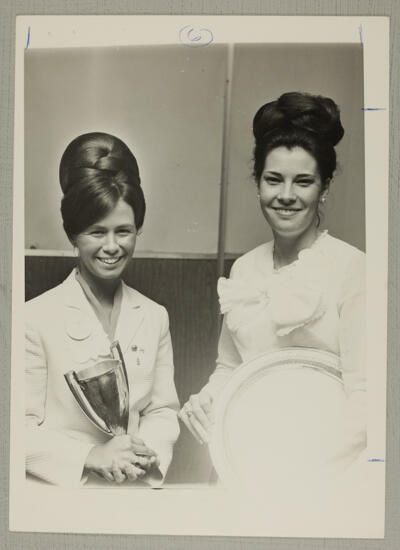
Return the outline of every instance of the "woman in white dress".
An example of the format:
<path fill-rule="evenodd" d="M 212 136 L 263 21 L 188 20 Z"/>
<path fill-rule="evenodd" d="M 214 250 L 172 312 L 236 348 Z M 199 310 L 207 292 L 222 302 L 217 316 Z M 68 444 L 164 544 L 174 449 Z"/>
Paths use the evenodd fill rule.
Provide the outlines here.
<path fill-rule="evenodd" d="M 64 194 L 61 206 L 64 229 L 77 254 L 77 266 L 63 283 L 26 303 L 25 318 L 26 338 L 26 471 L 30 475 L 56 485 L 80 486 L 95 474 L 112 483 L 143 480 L 152 485 L 161 483 L 171 462 L 173 446 L 179 434 L 177 415 L 179 404 L 175 387 L 172 348 L 166 309 L 122 282 L 122 275 L 134 252 L 136 240 L 144 222 L 145 202 L 135 156 L 121 140 L 108 134 L 96 132 L 79 136 L 68 145 L 60 163 L 60 183 Z M 84 369 L 110 357 L 110 346 L 115 340 L 119 342 L 125 361 L 129 385 L 129 420 L 126 435 L 109 436 L 94 426 L 79 407 L 64 378 L 66 372 Z"/>
<path fill-rule="evenodd" d="M 356 248 L 320 230 L 320 207 L 326 200 L 336 166 L 335 146 L 344 134 L 337 105 L 329 98 L 295 92 L 283 94 L 278 100 L 263 105 L 254 116 L 253 131 L 255 139 L 254 160 L 254 173 L 261 210 L 273 233 L 273 240 L 255 248 L 235 261 L 228 279 L 222 277 L 217 284 L 223 320 L 216 367 L 207 384 L 198 394 L 192 395 L 180 412 L 180 417 L 200 443 L 208 442 L 213 420 L 213 405 L 220 392 L 240 364 L 265 352 L 292 347 L 303 347 L 324 350 L 340 356 L 340 367 L 346 395 L 345 428 L 336 459 L 347 465 L 354 461 L 366 446 L 366 396 L 364 308 L 365 292 L 365 254 Z"/>

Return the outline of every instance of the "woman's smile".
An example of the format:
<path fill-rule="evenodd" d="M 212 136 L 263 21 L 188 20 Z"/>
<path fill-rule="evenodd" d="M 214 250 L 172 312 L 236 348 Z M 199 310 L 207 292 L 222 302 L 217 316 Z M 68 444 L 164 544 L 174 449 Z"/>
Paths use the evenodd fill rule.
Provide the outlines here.
<path fill-rule="evenodd" d="M 135 223 L 133 210 L 126 202 L 120 199 L 113 210 L 105 217 L 89 227 L 83 232 L 77 236 L 75 243 L 79 250 L 81 272 L 87 281 L 94 279 L 107 280 L 115 280 L 119 279 L 134 251 L 137 233 Z"/>
<path fill-rule="evenodd" d="M 271 207 L 272 210 L 275 211 L 278 215 L 284 219 L 286 218 L 290 218 L 294 217 L 297 213 L 301 212 L 303 210 L 300 208 L 291 208 L 280 206 L 276 207 Z"/>
<path fill-rule="evenodd" d="M 105 257 L 97 257 L 98 260 L 104 264 L 108 266 L 114 266 L 119 262 L 126 257 L 125 255 L 121 255 L 121 256 L 109 258 Z"/>
<path fill-rule="evenodd" d="M 274 234 L 297 239 L 301 236 L 317 231 L 316 222 L 318 211 L 318 207 L 322 192 L 322 184 L 315 158 L 306 150 L 297 146 L 290 149 L 283 146 L 279 146 L 268 153 L 265 161 L 264 170 L 259 185 L 259 193 L 261 209 Z"/>

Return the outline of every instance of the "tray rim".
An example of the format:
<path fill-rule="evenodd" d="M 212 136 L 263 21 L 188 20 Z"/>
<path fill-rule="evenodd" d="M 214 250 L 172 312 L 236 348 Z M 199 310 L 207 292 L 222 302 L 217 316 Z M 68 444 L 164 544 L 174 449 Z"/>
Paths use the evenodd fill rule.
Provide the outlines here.
<path fill-rule="evenodd" d="M 298 347 L 281 348 L 261 353 L 241 364 L 234 372 L 216 399 L 214 406 L 214 424 L 209 444 L 209 452 L 212 463 L 222 484 L 230 486 L 233 480 L 237 481 L 224 449 L 225 438 L 223 434 L 224 422 L 227 406 L 236 393 L 242 389 L 242 385 L 261 370 L 272 370 L 285 368 L 289 370 L 303 368 L 312 369 L 320 374 L 331 378 L 343 387 L 343 382 L 340 367 L 340 356 L 332 352 L 314 348 Z"/>

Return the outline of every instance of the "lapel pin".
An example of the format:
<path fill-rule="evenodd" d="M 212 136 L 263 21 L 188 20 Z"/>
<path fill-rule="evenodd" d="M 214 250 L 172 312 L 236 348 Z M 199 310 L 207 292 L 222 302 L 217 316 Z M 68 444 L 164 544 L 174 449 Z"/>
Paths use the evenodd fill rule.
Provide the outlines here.
<path fill-rule="evenodd" d="M 132 345 L 131 348 L 131 350 L 135 352 L 139 352 L 143 353 L 144 352 L 144 348 L 140 348 L 136 345 Z"/>
<path fill-rule="evenodd" d="M 142 348 L 140 348 L 136 345 L 132 345 L 131 348 L 132 351 L 135 352 L 139 352 L 143 353 L 144 351 L 144 349 Z M 137 366 L 141 366 L 140 358 L 137 354 L 136 361 Z"/>

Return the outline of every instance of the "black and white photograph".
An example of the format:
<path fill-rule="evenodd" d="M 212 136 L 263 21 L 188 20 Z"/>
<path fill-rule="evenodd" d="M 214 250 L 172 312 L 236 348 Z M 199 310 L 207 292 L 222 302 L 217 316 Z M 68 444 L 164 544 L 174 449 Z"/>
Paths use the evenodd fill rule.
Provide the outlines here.
<path fill-rule="evenodd" d="M 383 59 L 388 41 L 386 18 L 315 18 L 135 17 L 45 18 L 19 18 L 17 33 L 13 323 L 10 524 L 13 530 L 109 533 L 192 534 L 382 538 L 383 534 L 385 461 L 388 71 Z M 130 521 L 128 507 L 141 508 L 135 521 Z M 34 501 L 44 513 L 30 511 Z M 61 504 L 61 515 L 50 511 Z M 109 512 L 122 509 L 119 519 Z"/>

